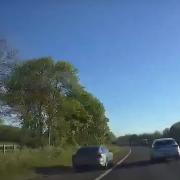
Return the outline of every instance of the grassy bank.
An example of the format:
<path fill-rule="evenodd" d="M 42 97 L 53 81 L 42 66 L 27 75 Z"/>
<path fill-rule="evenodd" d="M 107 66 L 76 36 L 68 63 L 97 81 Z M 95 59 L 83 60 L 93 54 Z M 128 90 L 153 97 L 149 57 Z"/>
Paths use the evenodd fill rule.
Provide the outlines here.
<path fill-rule="evenodd" d="M 72 154 L 76 151 L 77 147 L 71 146 L 67 146 L 69 147 L 59 148 L 53 148 L 49 147 L 42 149 L 35 149 L 37 150 L 27 149 L 19 150 L 15 152 L 12 153 L 0 154 L 0 177 L 3 179 L 20 179 L 19 175 L 21 175 L 24 180 L 23 176 L 25 177 L 35 175 L 34 170 L 37 168 L 43 168 L 57 166 L 71 166 L 71 160 Z M 116 160 L 120 158 L 126 154 L 128 150 L 128 149 L 119 147 L 114 145 L 108 145 L 108 147 L 114 154 L 114 159 Z"/>
<path fill-rule="evenodd" d="M 17 176 L 25 174 L 32 173 L 35 168 L 44 167 L 54 166 L 59 165 L 69 166 L 71 162 L 71 156 L 76 149 L 76 147 L 70 146 L 69 146 L 62 149 L 63 148 L 54 148 L 48 147 L 41 149 L 29 149 L 17 150 L 16 152 L 10 153 L 6 153 L 4 156 L 1 152 L 0 155 L 0 177 L 4 177 L 4 179 L 16 179 L 15 177 L 18 177 L 17 179 L 19 179 L 19 177 Z"/>

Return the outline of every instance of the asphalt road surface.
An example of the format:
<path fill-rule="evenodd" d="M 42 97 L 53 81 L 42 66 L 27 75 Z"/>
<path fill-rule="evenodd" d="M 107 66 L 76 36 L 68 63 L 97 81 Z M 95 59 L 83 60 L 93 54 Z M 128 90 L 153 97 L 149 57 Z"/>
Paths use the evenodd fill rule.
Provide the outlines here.
<path fill-rule="evenodd" d="M 156 180 L 180 180 L 180 161 L 172 160 L 165 161 L 163 162 L 151 163 L 149 160 L 149 148 L 141 147 L 132 147 L 131 152 L 129 156 L 124 162 L 117 166 L 105 176 L 102 179 L 103 180 Z M 42 174 L 42 179 L 53 180 L 96 180 L 96 178 L 99 178 L 102 174 L 106 172 L 107 171 L 99 170 L 88 170 L 84 172 L 76 173 L 72 171 L 72 169 L 65 167 L 55 167 L 52 169 L 46 169 L 45 173 L 40 171 L 38 172 Z"/>
<path fill-rule="evenodd" d="M 167 161 L 155 163 L 151 163 L 149 160 L 149 150 L 148 148 L 138 147 L 134 147 L 136 148 L 132 148 L 132 152 L 130 156 L 120 165 L 116 167 L 113 171 L 103 178 L 103 180 L 153 180 L 180 180 L 180 161 L 169 160 Z"/>

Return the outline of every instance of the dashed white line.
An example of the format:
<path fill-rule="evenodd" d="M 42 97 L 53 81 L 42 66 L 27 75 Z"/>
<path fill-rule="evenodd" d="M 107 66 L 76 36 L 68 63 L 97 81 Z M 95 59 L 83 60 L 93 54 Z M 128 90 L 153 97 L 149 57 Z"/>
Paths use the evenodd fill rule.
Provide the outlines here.
<path fill-rule="evenodd" d="M 131 147 L 127 155 L 119 161 L 110 169 L 109 169 L 102 174 L 93 180 L 100 180 L 107 175 L 115 168 L 128 158 L 131 153 Z"/>

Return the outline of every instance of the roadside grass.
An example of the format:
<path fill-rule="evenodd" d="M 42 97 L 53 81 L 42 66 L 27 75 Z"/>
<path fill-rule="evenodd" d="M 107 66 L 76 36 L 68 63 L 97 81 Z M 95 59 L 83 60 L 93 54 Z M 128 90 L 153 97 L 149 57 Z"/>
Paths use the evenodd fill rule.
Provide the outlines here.
<path fill-rule="evenodd" d="M 7 152 L 4 156 L 1 152 L 0 155 L 0 179 L 15 180 L 27 179 L 30 177 L 37 177 L 37 174 L 35 173 L 35 169 L 40 168 L 53 167 L 58 166 L 56 167 L 64 166 L 71 167 L 71 162 L 72 154 L 76 151 L 78 147 L 70 146 L 69 146 L 61 148 L 59 147 L 48 147 L 41 149 L 27 149 L 17 150 L 13 153 Z M 118 146 L 114 145 L 107 145 L 108 148 L 114 153 L 114 157 L 115 161 L 119 160 L 122 157 L 128 152 L 128 148 L 122 148 Z"/>
<path fill-rule="evenodd" d="M 75 152 L 76 148 L 77 147 L 71 146 L 69 146 L 62 149 L 63 148 L 56 148 L 48 147 L 41 149 L 28 149 L 18 150 L 15 152 L 11 152 L 13 153 L 7 152 L 4 156 L 3 153 L 0 153 L 0 180 L 3 176 L 3 179 L 20 179 L 19 175 L 23 176 L 23 175 L 27 176 L 29 174 L 33 174 L 33 170 L 36 168 L 43 167 L 58 166 L 62 165 L 65 166 L 70 166 L 71 164 L 71 155 Z"/>

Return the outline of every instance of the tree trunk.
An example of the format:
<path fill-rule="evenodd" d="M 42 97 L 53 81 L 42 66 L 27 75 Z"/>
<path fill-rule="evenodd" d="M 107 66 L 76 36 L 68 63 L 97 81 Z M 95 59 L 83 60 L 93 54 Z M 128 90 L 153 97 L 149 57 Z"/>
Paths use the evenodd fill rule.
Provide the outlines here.
<path fill-rule="evenodd" d="M 50 147 L 51 143 L 51 126 L 49 126 L 48 135 L 48 144 Z"/>

